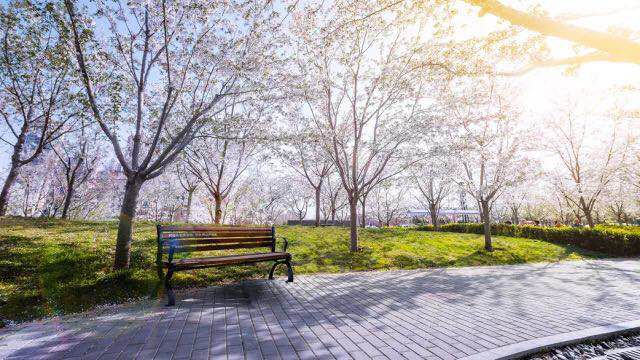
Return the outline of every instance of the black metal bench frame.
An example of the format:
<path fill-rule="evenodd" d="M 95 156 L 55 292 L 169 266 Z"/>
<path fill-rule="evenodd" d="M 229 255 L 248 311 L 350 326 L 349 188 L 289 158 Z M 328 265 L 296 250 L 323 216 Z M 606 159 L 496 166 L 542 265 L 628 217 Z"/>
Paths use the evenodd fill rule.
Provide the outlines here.
<path fill-rule="evenodd" d="M 196 269 L 232 265 L 245 265 L 268 261 L 275 261 L 269 272 L 268 277 L 272 281 L 275 269 L 279 264 L 287 267 L 288 282 L 293 282 L 294 277 L 291 262 L 291 254 L 287 253 L 288 241 L 285 237 L 280 237 L 283 241 L 283 248 L 281 252 L 276 252 L 276 242 L 275 227 L 267 228 L 233 227 L 187 225 L 171 225 L 165 226 L 157 224 L 157 262 L 159 275 L 163 276 L 163 268 L 167 268 L 167 272 L 164 276 L 164 285 L 168 298 L 168 306 L 175 306 L 175 297 L 171 283 L 172 276 L 175 272 Z M 217 250 L 257 248 L 268 247 L 271 252 L 205 257 L 191 257 L 174 261 L 174 253 L 190 253 Z M 167 260 L 163 260 L 163 254 L 167 254 Z"/>

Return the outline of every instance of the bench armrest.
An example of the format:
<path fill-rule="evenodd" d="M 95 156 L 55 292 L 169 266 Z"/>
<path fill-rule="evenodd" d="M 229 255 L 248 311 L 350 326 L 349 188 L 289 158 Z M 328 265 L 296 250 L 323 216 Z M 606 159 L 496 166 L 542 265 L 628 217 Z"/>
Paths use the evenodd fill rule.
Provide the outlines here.
<path fill-rule="evenodd" d="M 288 239 L 284 237 L 280 237 L 283 241 L 283 247 L 282 252 L 286 252 L 288 247 Z"/>

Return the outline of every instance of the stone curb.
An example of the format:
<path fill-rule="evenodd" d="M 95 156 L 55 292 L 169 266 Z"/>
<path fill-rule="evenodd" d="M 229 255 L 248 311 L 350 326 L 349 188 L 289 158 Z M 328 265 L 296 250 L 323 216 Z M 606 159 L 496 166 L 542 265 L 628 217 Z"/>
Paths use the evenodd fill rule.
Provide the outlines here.
<path fill-rule="evenodd" d="M 589 340 L 599 339 L 617 335 L 626 332 L 640 329 L 640 319 L 631 321 L 596 327 L 529 340 L 489 350 L 469 356 L 465 357 L 459 360 L 496 360 L 513 359 L 524 356 L 533 354 L 558 347 L 583 342 Z"/>

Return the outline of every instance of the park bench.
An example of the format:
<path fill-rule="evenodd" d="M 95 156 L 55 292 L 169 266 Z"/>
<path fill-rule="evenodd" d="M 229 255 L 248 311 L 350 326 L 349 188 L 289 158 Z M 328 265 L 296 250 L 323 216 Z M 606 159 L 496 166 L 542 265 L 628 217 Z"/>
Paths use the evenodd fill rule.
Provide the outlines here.
<path fill-rule="evenodd" d="M 161 275 L 163 267 L 168 270 L 164 278 L 164 284 L 168 298 L 168 306 L 175 305 L 175 299 L 170 282 L 174 272 L 188 270 L 220 266 L 254 264 L 260 262 L 275 261 L 269 273 L 268 279 L 273 279 L 274 270 L 278 265 L 283 264 L 287 266 L 288 278 L 287 282 L 293 282 L 293 272 L 291 264 L 291 254 L 286 252 L 288 244 L 287 239 L 283 238 L 283 248 L 281 252 L 276 251 L 276 236 L 274 227 L 232 227 L 188 225 L 157 225 L 157 234 L 158 246 L 157 261 Z M 253 253 L 226 254 L 218 256 L 212 256 L 203 253 L 221 250 L 244 249 L 252 248 L 268 248 L 268 251 Z M 197 254 L 203 256 L 193 256 Z"/>

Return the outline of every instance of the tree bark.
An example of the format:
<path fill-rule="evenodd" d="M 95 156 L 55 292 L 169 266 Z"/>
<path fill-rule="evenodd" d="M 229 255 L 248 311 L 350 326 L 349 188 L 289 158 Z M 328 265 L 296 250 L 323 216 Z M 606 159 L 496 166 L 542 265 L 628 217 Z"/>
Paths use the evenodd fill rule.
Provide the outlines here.
<path fill-rule="evenodd" d="M 488 201 L 481 201 L 481 210 L 484 226 L 485 250 L 492 252 L 493 250 L 491 234 L 491 227 L 490 210 L 489 206 Z"/>
<path fill-rule="evenodd" d="M 512 214 L 512 220 L 514 225 L 518 225 L 519 223 L 519 212 L 517 208 L 513 207 L 511 208 Z"/>
<path fill-rule="evenodd" d="M 573 25 L 535 14 L 517 10 L 505 5 L 501 1 L 495 0 L 463 0 L 467 3 L 481 7 L 481 14 L 488 13 L 503 19 L 511 23 L 545 35 L 552 36 L 586 46 L 606 53 L 611 54 L 610 61 L 621 61 L 640 64 L 640 43 L 634 41 L 624 36 L 620 36 L 605 32 L 597 31 Z"/>
<path fill-rule="evenodd" d="M 143 183 L 142 179 L 136 177 L 128 178 L 125 188 L 125 192 L 120 212 L 115 254 L 114 269 L 124 269 L 129 267 L 130 263 L 130 252 L 132 235 L 133 221 L 136 212 L 138 196 Z"/>
<path fill-rule="evenodd" d="M 364 195 L 361 200 L 361 208 L 362 212 L 361 213 L 361 225 L 360 223 L 361 228 L 366 228 L 366 198 Z"/>
<path fill-rule="evenodd" d="M 350 251 L 355 252 L 359 251 L 358 240 L 358 232 L 357 234 L 358 228 L 358 219 L 357 208 L 358 200 L 357 196 L 353 196 L 353 197 L 349 199 L 350 211 Z"/>
<path fill-rule="evenodd" d="M 221 195 L 217 194 L 214 196 L 215 206 L 215 215 L 214 222 L 215 224 L 219 224 L 221 223 L 222 215 L 222 200 Z"/>
<path fill-rule="evenodd" d="M 435 230 L 439 230 L 438 211 L 438 210 L 435 203 L 430 203 L 429 206 L 429 208 L 431 220 Z"/>
<path fill-rule="evenodd" d="M 591 210 L 582 196 L 580 198 L 580 204 L 583 212 L 587 220 L 588 226 L 592 229 L 595 225 L 592 213 L 592 208 Z"/>
<path fill-rule="evenodd" d="M 584 209 L 585 216 L 587 220 L 587 223 L 590 228 L 594 228 L 595 226 L 595 224 L 591 210 L 587 209 Z"/>
<path fill-rule="evenodd" d="M 0 193 L 0 216 L 5 216 L 7 211 L 9 199 L 10 190 L 14 183 L 18 175 L 19 166 L 12 162 L 9 172 L 5 181 L 1 192 Z"/>
<path fill-rule="evenodd" d="M 319 185 L 315 190 L 315 226 L 318 227 L 320 226 L 320 208 L 321 204 L 320 202 L 321 192 L 321 188 Z"/>
<path fill-rule="evenodd" d="M 192 201 L 194 190 L 190 190 L 189 189 L 187 198 L 186 217 L 186 222 L 189 223 L 190 221 L 191 213 Z"/>
<path fill-rule="evenodd" d="M 68 217 L 68 212 L 70 207 L 71 201 L 75 191 L 75 173 L 68 182 L 67 185 L 67 189 L 64 202 L 63 209 L 61 216 L 62 219 L 67 219 Z"/>

